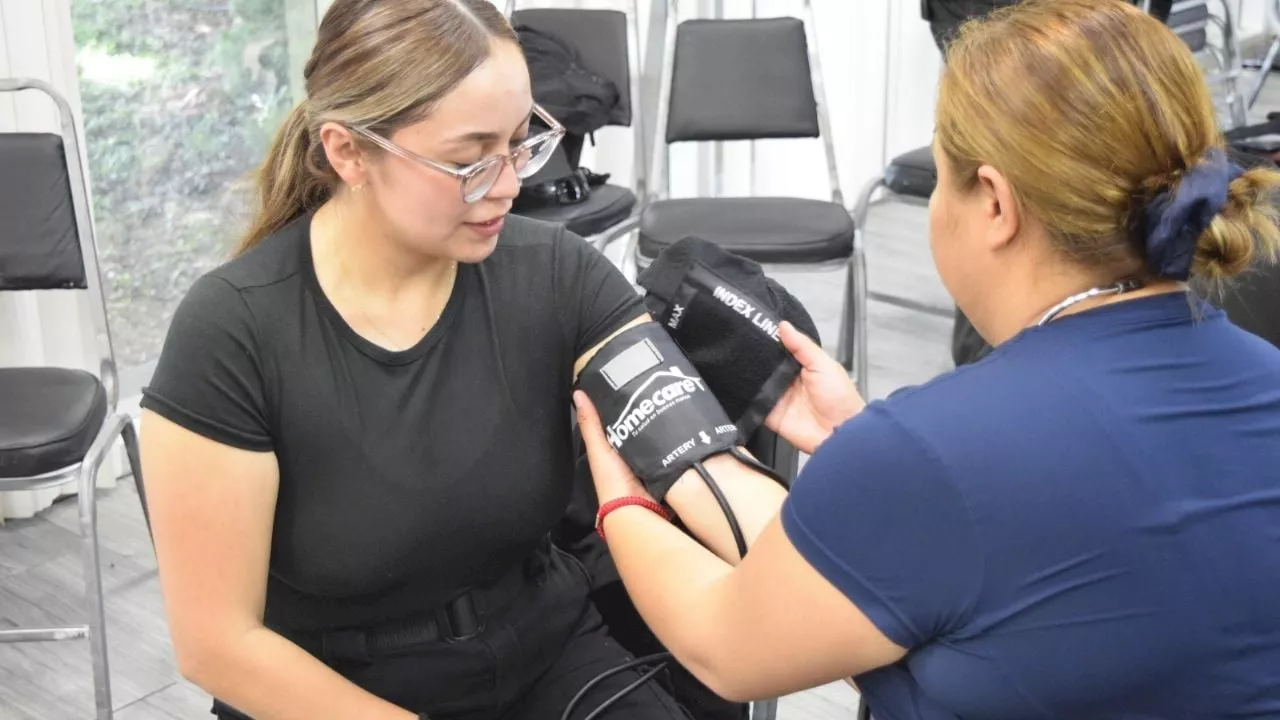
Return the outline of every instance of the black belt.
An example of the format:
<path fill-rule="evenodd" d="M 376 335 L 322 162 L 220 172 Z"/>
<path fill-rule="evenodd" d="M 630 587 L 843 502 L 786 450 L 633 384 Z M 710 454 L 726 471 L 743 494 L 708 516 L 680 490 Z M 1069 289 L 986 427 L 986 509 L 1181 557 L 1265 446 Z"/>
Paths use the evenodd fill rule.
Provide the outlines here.
<path fill-rule="evenodd" d="M 309 633 L 282 633 L 293 642 L 314 656 L 326 662 L 342 661 L 367 662 L 407 649 L 435 642 L 455 643 L 469 640 L 483 633 L 489 619 L 502 613 L 525 591 L 531 578 L 545 571 L 550 551 L 549 543 L 545 543 L 530 558 L 516 566 L 491 583 L 465 591 L 435 610 L 419 616 L 372 627 L 343 628 Z"/>

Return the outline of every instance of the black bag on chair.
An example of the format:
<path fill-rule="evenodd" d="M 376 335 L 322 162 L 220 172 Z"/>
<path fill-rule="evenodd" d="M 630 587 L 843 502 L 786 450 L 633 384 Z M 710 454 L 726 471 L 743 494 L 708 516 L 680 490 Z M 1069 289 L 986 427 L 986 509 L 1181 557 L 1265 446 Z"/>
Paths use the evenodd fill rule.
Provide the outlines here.
<path fill-rule="evenodd" d="M 549 206 L 578 204 L 589 198 L 591 189 L 604 184 L 609 176 L 596 174 L 578 165 L 585 137 L 609 123 L 623 99 L 616 84 L 586 68 L 574 49 L 560 38 L 525 25 L 517 25 L 516 29 L 529 69 L 533 95 L 536 102 L 566 128 L 566 134 L 552 159 L 538 173 L 524 181 L 521 192 L 512 209 L 518 213 Z"/>
<path fill-rule="evenodd" d="M 584 67 L 578 55 L 572 47 L 559 38 L 525 25 L 516 25 L 516 31 L 528 65 L 534 99 L 572 135 L 585 136 L 606 125 L 621 100 L 620 91 L 614 83 Z"/>

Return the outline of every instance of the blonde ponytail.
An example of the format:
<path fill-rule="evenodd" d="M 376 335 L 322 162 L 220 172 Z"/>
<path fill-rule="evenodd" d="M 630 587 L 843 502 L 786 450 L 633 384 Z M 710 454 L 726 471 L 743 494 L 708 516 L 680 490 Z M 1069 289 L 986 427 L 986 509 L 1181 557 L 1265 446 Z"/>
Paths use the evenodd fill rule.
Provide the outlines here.
<path fill-rule="evenodd" d="M 1198 239 L 1192 268 L 1193 274 L 1211 283 L 1220 283 L 1244 272 L 1259 259 L 1274 261 L 1280 251 L 1280 212 L 1276 205 L 1277 193 L 1280 189 L 1280 172 L 1269 168 L 1257 167 L 1247 171 L 1229 184 L 1226 206 Z"/>
<path fill-rule="evenodd" d="M 259 207 L 252 224 L 235 249 L 234 255 L 241 255 L 302 214 L 319 206 L 329 197 L 336 179 L 331 170 L 327 170 L 321 158 L 322 148 L 314 141 L 308 104 L 304 100 L 293 109 L 275 136 L 267 156 L 257 173 Z"/>

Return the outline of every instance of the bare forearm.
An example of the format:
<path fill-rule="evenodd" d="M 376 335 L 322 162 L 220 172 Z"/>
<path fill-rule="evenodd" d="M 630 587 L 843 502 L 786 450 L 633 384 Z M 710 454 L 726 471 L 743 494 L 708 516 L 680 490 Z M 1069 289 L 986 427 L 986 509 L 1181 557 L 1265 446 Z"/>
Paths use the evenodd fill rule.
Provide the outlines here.
<path fill-rule="evenodd" d="M 206 653 L 191 674 L 192 681 L 223 702 L 258 720 L 334 720 L 357 717 L 370 720 L 416 720 L 416 714 L 391 704 L 358 687 L 282 636 L 265 628 L 248 631 L 238 640 L 225 646 L 220 650 Z"/>
<path fill-rule="evenodd" d="M 708 459 L 703 464 L 728 501 L 749 547 L 779 511 L 787 493 L 777 482 L 749 468 L 728 455 L 719 455 Z M 737 548 L 724 513 L 705 481 L 693 469 L 685 473 L 672 487 L 666 497 L 690 532 L 722 559 L 735 565 L 740 561 Z"/>
<path fill-rule="evenodd" d="M 630 506 L 618 509 L 606 516 L 604 526 L 608 547 L 628 594 L 646 623 L 662 643 L 684 667 L 710 685 L 709 668 L 713 665 L 705 650 L 716 647 L 714 624 L 718 588 L 732 570 L 730 565 L 678 528 L 646 509 Z M 730 540 L 730 553 L 736 553 Z"/>

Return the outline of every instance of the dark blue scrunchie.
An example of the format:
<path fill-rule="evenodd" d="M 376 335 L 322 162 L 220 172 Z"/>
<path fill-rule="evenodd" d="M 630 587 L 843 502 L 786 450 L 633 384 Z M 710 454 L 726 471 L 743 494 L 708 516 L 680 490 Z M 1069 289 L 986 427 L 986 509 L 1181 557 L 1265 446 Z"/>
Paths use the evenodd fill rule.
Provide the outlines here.
<path fill-rule="evenodd" d="M 1223 150 L 1215 147 L 1207 153 L 1200 163 L 1189 169 L 1175 189 L 1160 193 L 1148 203 L 1144 211 L 1146 264 L 1149 270 L 1158 276 L 1178 280 L 1185 280 L 1189 278 L 1198 238 L 1227 204 L 1229 183 L 1245 172 L 1227 157 Z"/>

